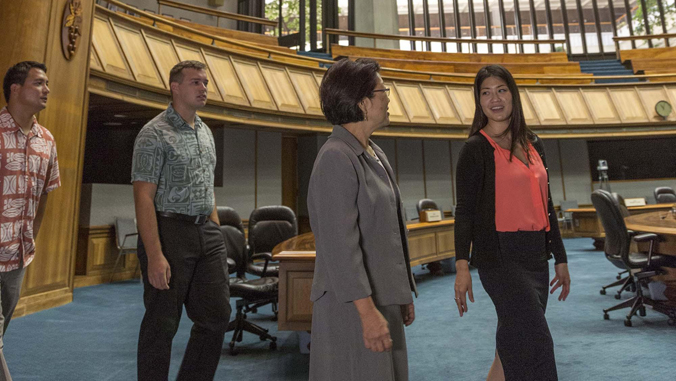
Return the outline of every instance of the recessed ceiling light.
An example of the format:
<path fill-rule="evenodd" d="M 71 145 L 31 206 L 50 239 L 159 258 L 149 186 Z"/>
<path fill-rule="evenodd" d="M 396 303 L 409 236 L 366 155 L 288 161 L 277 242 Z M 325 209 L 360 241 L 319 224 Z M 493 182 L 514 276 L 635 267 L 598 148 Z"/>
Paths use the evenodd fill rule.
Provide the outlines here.
<path fill-rule="evenodd" d="M 116 118 L 126 118 L 127 116 L 123 114 L 114 114 L 113 116 Z"/>
<path fill-rule="evenodd" d="M 105 126 L 121 126 L 122 124 L 123 123 L 115 122 L 106 122 L 102 124 Z"/>

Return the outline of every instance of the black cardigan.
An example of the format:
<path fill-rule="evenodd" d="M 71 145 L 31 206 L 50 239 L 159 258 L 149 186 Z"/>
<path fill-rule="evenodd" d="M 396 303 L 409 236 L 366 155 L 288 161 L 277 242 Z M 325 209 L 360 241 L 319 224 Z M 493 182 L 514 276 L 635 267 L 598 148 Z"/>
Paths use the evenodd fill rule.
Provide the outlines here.
<path fill-rule="evenodd" d="M 494 148 L 483 134 L 477 132 L 466 141 L 460 153 L 456 173 L 457 206 L 455 212 L 455 240 L 456 260 L 470 260 L 470 246 L 471 248 L 471 263 L 475 268 L 500 266 L 501 260 L 498 237 L 495 222 L 495 169 Z M 532 144 L 541 157 L 548 175 L 548 206 L 550 229 L 546 234 L 548 259 L 554 254 L 556 264 L 567 262 L 566 253 L 558 226 L 558 221 L 554 208 L 549 187 L 549 175 L 542 140 L 536 136 Z"/>

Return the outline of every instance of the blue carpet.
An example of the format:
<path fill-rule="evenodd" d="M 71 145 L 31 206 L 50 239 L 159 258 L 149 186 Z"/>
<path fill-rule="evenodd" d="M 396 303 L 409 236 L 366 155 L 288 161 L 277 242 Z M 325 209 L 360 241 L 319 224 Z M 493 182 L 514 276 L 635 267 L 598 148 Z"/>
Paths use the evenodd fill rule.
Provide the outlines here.
<path fill-rule="evenodd" d="M 599 287 L 614 280 L 617 270 L 604 257 L 601 251 L 593 251 L 591 239 L 566 239 L 565 243 L 569 254 L 569 266 L 573 281 L 571 294 L 565 303 L 550 297 L 547 316 L 554 341 L 560 380 L 674 380 L 674 354 L 676 350 L 676 328 L 668 326 L 665 316 L 650 310 L 645 318 L 636 317 L 632 328 L 623 327 L 623 319 L 628 310 L 612 312 L 609 322 L 602 319 L 602 309 L 616 304 L 611 292 L 605 296 L 599 295 Z M 73 303 L 13 320 L 5 338 L 5 353 L 14 380 L 76 381 L 81 380 L 135 380 L 136 339 L 143 312 L 141 284 L 130 281 L 76 289 Z M 468 313 L 461 319 L 453 302 L 453 275 L 433 277 L 418 267 L 413 269 L 417 275 L 420 296 L 416 301 L 416 321 L 407 331 L 411 380 L 484 380 L 494 355 L 494 336 L 497 321 L 492 303 L 481 286 L 477 274 L 473 272 L 475 303 L 470 305 Z M 270 352 L 267 344 L 250 334 L 245 333 L 239 356 L 230 357 L 225 343 L 220 365 L 216 376 L 216 380 L 307 380 L 309 356 L 298 353 L 298 336 L 291 332 L 277 332 L 270 309 L 266 306 L 257 314 L 249 314 L 251 320 L 270 329 L 278 338 L 279 348 Z M 191 324 L 185 314 L 174 342 L 170 380 L 176 376 L 188 338 Z"/>

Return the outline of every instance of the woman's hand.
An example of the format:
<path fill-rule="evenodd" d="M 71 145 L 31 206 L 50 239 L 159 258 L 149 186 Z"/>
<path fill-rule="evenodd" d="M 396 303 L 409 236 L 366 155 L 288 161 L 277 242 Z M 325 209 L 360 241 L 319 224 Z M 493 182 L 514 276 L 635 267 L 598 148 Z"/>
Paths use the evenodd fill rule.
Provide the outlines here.
<path fill-rule="evenodd" d="M 405 305 L 400 305 L 402 316 L 403 321 L 405 326 L 408 326 L 412 324 L 415 319 L 415 312 L 414 305 L 415 304 L 412 303 Z"/>
<path fill-rule="evenodd" d="M 474 303 L 471 274 L 470 274 L 467 260 L 460 260 L 456 262 L 456 276 L 454 290 L 455 288 L 455 297 L 454 297 L 459 313 L 460 317 L 462 317 L 464 313 L 468 311 L 467 300 L 467 296 L 469 296 L 469 300 Z"/>
<path fill-rule="evenodd" d="M 567 263 L 561 263 L 556 265 L 555 266 L 555 276 L 550 283 L 550 286 L 553 286 L 550 292 L 552 294 L 560 287 L 562 287 L 561 292 L 558 298 L 559 301 L 565 301 L 570 291 L 570 285 L 571 281 L 568 269 Z"/>
<path fill-rule="evenodd" d="M 387 321 L 375 306 L 371 297 L 356 300 L 353 302 L 360 316 L 364 343 L 366 348 L 376 352 L 382 352 L 391 350 L 393 342 L 390 335 L 389 326 Z"/>

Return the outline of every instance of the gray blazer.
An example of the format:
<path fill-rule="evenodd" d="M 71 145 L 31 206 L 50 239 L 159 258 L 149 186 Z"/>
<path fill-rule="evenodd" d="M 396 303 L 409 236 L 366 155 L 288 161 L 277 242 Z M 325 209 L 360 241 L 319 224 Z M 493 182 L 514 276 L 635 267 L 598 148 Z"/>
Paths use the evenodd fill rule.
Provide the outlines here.
<path fill-rule="evenodd" d="M 386 170 L 364 149 L 356 138 L 342 126 L 336 124 L 328 140 L 319 151 L 312 172 L 307 199 L 311 228 L 314 233 L 317 252 L 311 298 L 313 302 L 330 290 L 339 302 L 347 302 L 371 296 L 377 306 L 412 303 L 411 291 L 418 293 L 411 270 L 408 249 L 407 233 L 402 203 L 393 172 L 383 151 L 375 143 L 369 142 Z"/>

